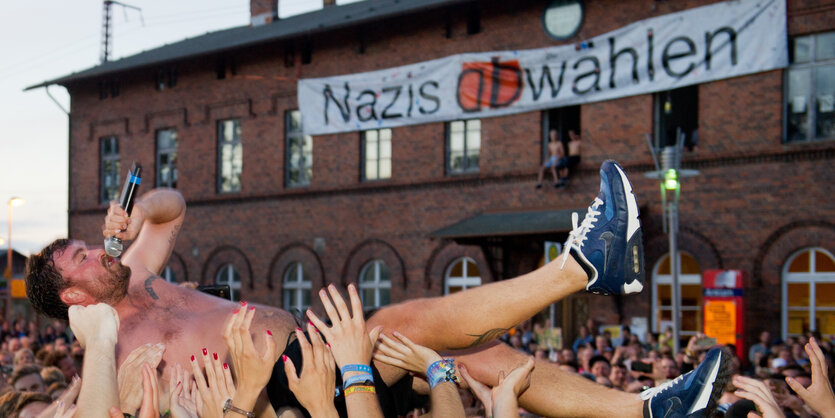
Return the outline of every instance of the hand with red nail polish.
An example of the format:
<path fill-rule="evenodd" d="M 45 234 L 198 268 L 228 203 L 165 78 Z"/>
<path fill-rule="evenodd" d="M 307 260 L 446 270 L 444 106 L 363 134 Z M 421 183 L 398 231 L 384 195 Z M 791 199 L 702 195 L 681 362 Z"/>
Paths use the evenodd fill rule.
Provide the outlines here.
<path fill-rule="evenodd" d="M 169 378 L 169 409 L 171 413 L 171 418 L 198 418 L 202 401 L 195 396 L 197 392 L 192 390 L 193 380 L 188 372 L 179 363 L 174 366 Z M 191 357 L 193 362 L 194 356 Z"/>
<path fill-rule="evenodd" d="M 203 347 L 202 366 L 200 361 L 191 361 L 191 368 L 201 401 L 197 403 L 200 409 L 198 412 L 201 417 L 223 417 L 222 411 L 224 402 L 228 399 L 234 398 L 237 393 L 236 387 L 229 368 L 223 368 L 221 359 L 214 353 L 209 357 L 207 349 Z"/>
<path fill-rule="evenodd" d="M 250 331 L 256 310 L 253 305 L 248 309 L 244 309 L 230 316 L 224 327 L 223 337 L 229 350 L 229 356 L 231 360 L 231 368 L 235 374 L 237 385 L 237 391 L 232 403 L 237 407 L 246 410 L 253 410 L 258 395 L 268 382 L 272 374 L 272 370 L 280 354 L 275 340 L 270 331 L 261 329 L 256 332 L 259 338 L 263 338 L 265 342 L 263 351 L 259 353 L 255 347 L 253 335 Z"/>
<path fill-rule="evenodd" d="M 352 283 L 348 288 L 350 303 L 350 308 L 333 285 L 329 286 L 326 293 L 324 289 L 318 293 L 332 325 L 328 326 L 310 310 L 307 311 L 307 316 L 310 321 L 309 329 L 318 329 L 331 346 L 332 353 L 337 364 L 340 368 L 348 364 L 371 364 L 373 349 L 382 327 L 377 327 L 370 332 L 367 330 L 362 309 L 362 303 L 355 287 Z"/>

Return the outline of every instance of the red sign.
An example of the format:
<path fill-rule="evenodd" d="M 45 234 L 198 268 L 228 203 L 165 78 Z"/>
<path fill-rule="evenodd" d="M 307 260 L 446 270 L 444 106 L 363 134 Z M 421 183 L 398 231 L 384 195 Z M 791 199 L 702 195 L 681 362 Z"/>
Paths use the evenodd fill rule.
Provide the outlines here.
<path fill-rule="evenodd" d="M 739 270 L 706 270 L 703 275 L 703 332 L 709 337 L 716 338 L 718 344 L 734 344 L 736 348 L 736 353 L 739 358 L 746 359 L 743 343 L 743 326 L 744 322 L 743 309 L 743 272 Z"/>

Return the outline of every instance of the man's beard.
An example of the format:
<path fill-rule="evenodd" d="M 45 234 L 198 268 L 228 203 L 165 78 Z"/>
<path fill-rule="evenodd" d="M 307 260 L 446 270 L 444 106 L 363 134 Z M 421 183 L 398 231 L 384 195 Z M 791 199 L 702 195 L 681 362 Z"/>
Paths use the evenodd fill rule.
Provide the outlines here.
<path fill-rule="evenodd" d="M 130 279 L 131 271 L 129 267 L 117 262 L 113 263 L 113 270 L 108 270 L 108 273 L 102 281 L 98 283 L 94 289 L 90 289 L 91 295 L 100 303 L 105 303 L 112 306 L 117 305 L 127 294 Z"/>

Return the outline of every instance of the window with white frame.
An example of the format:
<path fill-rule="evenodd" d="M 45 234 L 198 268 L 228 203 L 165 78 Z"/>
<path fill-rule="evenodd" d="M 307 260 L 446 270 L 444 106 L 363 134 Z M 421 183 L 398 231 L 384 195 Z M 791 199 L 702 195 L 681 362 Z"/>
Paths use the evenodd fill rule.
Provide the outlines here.
<path fill-rule="evenodd" d="M 218 121 L 217 129 L 218 131 L 218 191 L 221 193 L 232 193 L 241 191 L 242 159 L 242 134 L 241 121 L 237 119 L 226 120 Z"/>
<path fill-rule="evenodd" d="M 809 331 L 818 331 L 825 335 L 835 334 L 835 259 L 830 252 L 822 248 L 817 247 L 802 250 L 790 257 L 783 267 L 782 294 L 782 338 L 802 335 Z"/>
<path fill-rule="evenodd" d="M 358 285 L 360 295 L 364 309 L 378 308 L 390 304 L 390 298 L 391 281 L 389 267 L 381 260 L 373 260 L 365 265 L 361 271 Z"/>
<path fill-rule="evenodd" d="M 687 253 L 679 252 L 680 273 L 679 280 L 679 288 L 681 315 L 681 321 L 680 336 L 688 337 L 702 331 L 702 316 L 701 312 L 702 300 L 702 284 L 701 271 L 696 259 Z M 653 319 L 652 331 L 660 333 L 673 324 L 672 309 L 672 279 L 670 258 L 668 254 L 659 260 L 653 271 L 652 302 Z"/>
<path fill-rule="evenodd" d="M 786 85 L 787 91 L 785 98 L 786 142 L 797 142 L 827 139 L 835 139 L 835 32 L 829 32 L 795 37 L 790 40 L 790 65 L 786 73 Z"/>
<path fill-rule="evenodd" d="M 106 203 L 110 201 L 119 199 L 120 192 L 119 188 L 120 182 L 120 168 L 119 145 L 118 137 L 114 136 L 100 138 L 100 158 L 101 170 L 100 179 L 101 185 L 100 198 L 102 203 Z"/>
<path fill-rule="evenodd" d="M 232 264 L 226 264 L 220 268 L 215 278 L 215 284 L 220 285 L 229 285 L 230 291 L 230 299 L 234 301 L 239 301 L 241 296 L 240 292 L 241 286 L 241 277 L 236 267 Z"/>
<path fill-rule="evenodd" d="M 447 268 L 445 274 L 444 294 L 449 294 L 456 293 L 474 287 L 480 286 L 482 283 L 480 272 L 475 260 L 469 257 L 462 257 L 453 261 Z"/>
<path fill-rule="evenodd" d="M 479 168 L 479 159 L 481 143 L 481 123 L 479 119 L 472 119 L 470 120 L 462 120 L 449 122 L 447 126 L 447 172 L 453 174 L 457 173 L 476 172 Z"/>
<path fill-rule="evenodd" d="M 300 316 L 311 304 L 311 295 L 312 283 L 302 264 L 298 262 L 294 262 L 289 266 L 285 272 L 283 280 L 283 308 L 288 311 L 296 311 Z"/>
<path fill-rule="evenodd" d="M 391 129 L 385 128 L 386 129 L 370 130 L 362 132 L 362 144 L 363 158 L 362 179 L 365 181 L 387 179 L 391 178 L 391 158 L 392 154 L 391 141 L 392 133 Z"/>
<path fill-rule="evenodd" d="M 285 117 L 286 159 L 286 183 L 288 187 L 297 187 L 306 186 L 310 184 L 312 176 L 313 148 L 313 141 L 311 135 L 303 135 L 302 124 L 302 118 L 299 110 L 292 110 L 287 112 Z"/>
<path fill-rule="evenodd" d="M 177 139 L 177 129 L 162 129 L 157 131 L 156 136 L 156 183 L 157 187 L 163 187 L 176 188 L 178 175 L 177 170 L 177 150 L 178 146 Z"/>

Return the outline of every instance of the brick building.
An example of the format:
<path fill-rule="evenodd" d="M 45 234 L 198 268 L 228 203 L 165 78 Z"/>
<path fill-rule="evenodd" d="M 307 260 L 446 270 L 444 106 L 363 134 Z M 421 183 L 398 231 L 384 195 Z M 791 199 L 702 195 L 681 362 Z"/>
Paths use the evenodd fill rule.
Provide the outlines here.
<path fill-rule="evenodd" d="M 644 293 L 623 298 L 577 294 L 556 305 L 558 323 L 570 338 L 589 315 L 601 324 L 644 323 L 660 332 L 670 318 L 670 266 L 658 181 L 641 175 L 654 169 L 646 135 L 656 147 L 668 143 L 671 126 L 686 132 L 691 146 L 697 129 L 699 144 L 684 153 L 681 166 L 701 172 L 682 184 L 679 245 L 682 256 L 683 335 L 700 328 L 701 272 L 710 269 L 739 269 L 745 272 L 746 341 L 763 328 L 786 337 L 814 328 L 835 335 L 835 185 L 832 100 L 835 84 L 835 5 L 822 0 L 786 0 L 789 67 L 705 82 L 679 88 L 492 117 L 412 124 L 393 128 L 304 136 L 298 111 L 297 80 L 385 69 L 465 53 L 575 45 L 632 23 L 719 2 L 708 0 L 613 0 L 559 1 L 371 0 L 339 6 L 278 20 L 276 2 L 251 1 L 252 24 L 185 40 L 43 83 L 64 85 L 71 93 L 69 189 L 69 236 L 96 243 L 107 201 L 120 193 L 118 185 L 132 160 L 145 167 L 143 184 L 177 187 L 189 202 L 186 220 L 165 277 L 208 284 L 231 282 L 236 297 L 297 310 L 317 301 L 309 295 L 328 283 L 360 282 L 367 307 L 443 293 L 524 274 L 543 263 L 545 241 L 563 242 L 570 227 L 570 211 L 583 211 L 597 191 L 599 163 L 611 157 L 620 161 L 630 175 L 641 206 L 648 278 Z M 583 157 L 566 188 L 535 190 L 535 180 L 551 129 L 583 132 Z M 564 33 L 547 33 L 546 10 L 563 13 L 561 25 L 577 25 Z"/>

